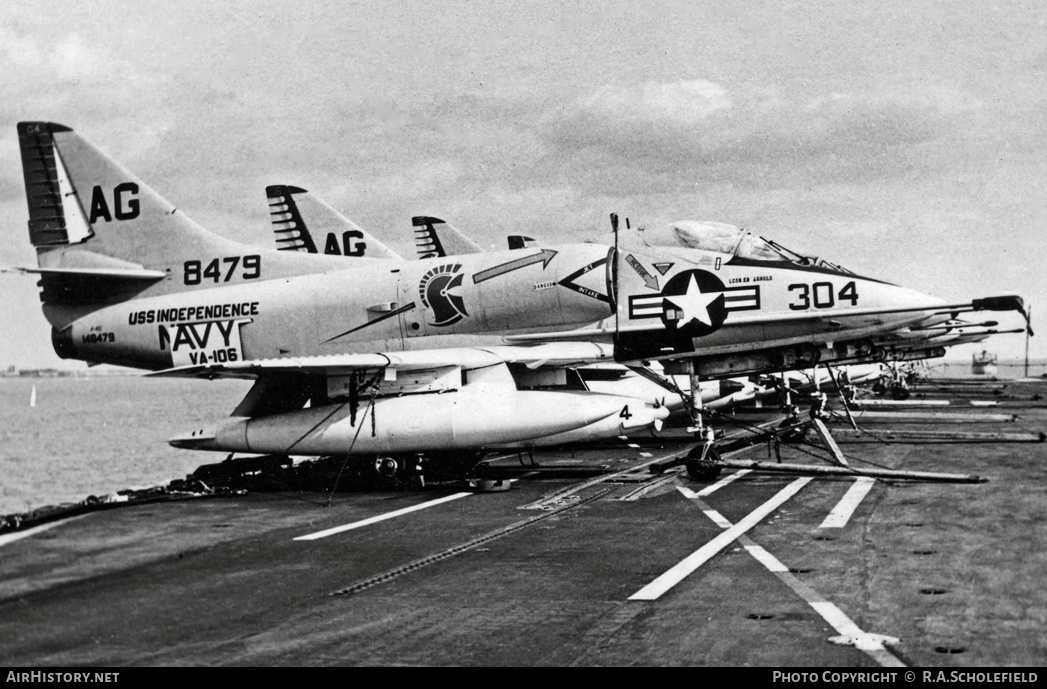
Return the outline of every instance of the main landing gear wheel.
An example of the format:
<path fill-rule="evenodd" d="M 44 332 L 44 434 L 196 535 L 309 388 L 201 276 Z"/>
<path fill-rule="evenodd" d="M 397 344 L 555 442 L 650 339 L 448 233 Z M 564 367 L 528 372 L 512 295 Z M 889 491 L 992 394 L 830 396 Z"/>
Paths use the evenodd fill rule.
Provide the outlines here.
<path fill-rule="evenodd" d="M 420 488 L 425 486 L 424 468 L 421 459 L 400 457 L 379 457 L 374 462 L 374 467 L 377 478 L 380 485 L 391 488 L 400 488 L 412 486 Z"/>
<path fill-rule="evenodd" d="M 704 446 L 697 446 L 689 452 L 685 465 L 688 474 L 696 481 L 712 481 L 719 475 L 722 469 L 720 463 L 720 455 L 714 448 L 710 447 L 706 450 Z M 703 450 L 705 455 L 703 460 Z"/>
<path fill-rule="evenodd" d="M 798 428 L 793 428 L 783 432 L 780 435 L 781 442 L 794 445 L 806 442 L 807 437 L 810 427 L 805 425 Z M 788 420 L 779 425 L 779 428 L 787 428 L 794 424 Z"/>

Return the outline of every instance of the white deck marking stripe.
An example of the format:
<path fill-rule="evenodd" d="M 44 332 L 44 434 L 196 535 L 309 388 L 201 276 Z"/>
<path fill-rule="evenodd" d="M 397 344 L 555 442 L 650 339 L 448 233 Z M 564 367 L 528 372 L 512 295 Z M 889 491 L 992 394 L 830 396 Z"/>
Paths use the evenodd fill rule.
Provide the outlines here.
<path fill-rule="evenodd" d="M 314 540 L 373 524 L 454 500 L 473 495 L 469 492 L 460 492 L 441 498 L 366 519 L 348 524 L 294 538 L 293 540 L 300 541 Z"/>
<path fill-rule="evenodd" d="M 839 502 L 820 524 L 819 528 L 843 528 L 848 522 L 854 511 L 871 489 L 876 479 L 868 477 L 858 477 Z"/>
<path fill-rule="evenodd" d="M 842 636 L 830 639 L 830 641 L 854 646 L 871 657 L 883 667 L 905 667 L 905 664 L 887 649 L 884 643 L 898 643 L 897 639 L 863 631 L 838 608 L 792 574 L 787 567 L 746 535 L 740 535 L 738 540 L 746 549 L 755 558 L 806 602 Z M 695 501 L 711 519 L 723 528 L 720 521 L 724 518 L 700 500 Z"/>
<path fill-rule="evenodd" d="M 751 472 L 749 469 L 743 469 L 725 477 L 718 482 L 706 487 L 697 493 L 697 497 L 704 497 L 709 495 L 730 483 L 731 482 Z"/>
<path fill-rule="evenodd" d="M 682 495 L 688 499 L 694 499 L 708 495 L 718 490 L 731 482 L 744 475 L 751 472 L 751 470 L 743 469 L 729 475 L 717 482 L 696 493 L 692 490 L 684 486 L 677 485 L 677 489 Z"/>
<path fill-rule="evenodd" d="M 864 632 L 852 621 L 833 603 L 826 601 L 807 601 L 811 606 L 835 629 L 846 639 L 848 645 L 852 644 L 858 649 L 873 657 L 881 666 L 890 667 L 905 667 L 904 663 L 893 654 L 884 645 L 884 641 L 889 638 L 881 635 Z M 897 643 L 898 639 L 888 639 L 893 643 Z"/>
<path fill-rule="evenodd" d="M 34 527 L 20 531 L 18 531 L 0 536 L 0 546 L 6 545 L 10 543 L 56 527 L 81 518 L 87 515 L 78 515 L 72 517 Z"/>
<path fill-rule="evenodd" d="M 716 510 L 708 509 L 709 510 L 704 510 L 705 514 L 718 526 L 725 529 L 730 528 L 731 523 Z"/>
<path fill-rule="evenodd" d="M 805 477 L 796 480 L 733 526 L 713 539 L 659 577 L 630 597 L 629 600 L 654 600 L 658 598 L 739 537 L 755 526 L 764 518 L 794 495 L 813 479 Z"/>
<path fill-rule="evenodd" d="M 767 568 L 770 572 L 789 572 L 788 568 L 762 547 L 753 543 L 752 545 L 745 545 L 746 550 L 756 559 Z"/>

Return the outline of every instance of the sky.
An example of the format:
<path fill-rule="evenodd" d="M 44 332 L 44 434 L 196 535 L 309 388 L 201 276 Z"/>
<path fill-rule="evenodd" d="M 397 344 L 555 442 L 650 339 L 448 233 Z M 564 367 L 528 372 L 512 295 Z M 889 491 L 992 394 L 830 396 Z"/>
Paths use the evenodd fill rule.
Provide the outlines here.
<path fill-rule="evenodd" d="M 955 301 L 1014 292 L 1047 314 L 1047 4 L 1033 2 L 849 0 L 845 2 L 536 2 L 272 2 L 81 0 L 40 3 L 5 0 L 0 25 L 0 265 L 35 266 L 26 228 L 27 214 L 15 125 L 22 120 L 49 120 L 73 127 L 204 227 L 242 242 L 270 246 L 264 186 L 288 183 L 306 188 L 404 255 L 412 255 L 411 216 L 441 216 L 485 247 L 504 248 L 506 234 L 524 234 L 549 242 L 610 240 L 610 212 L 647 227 L 688 218 L 737 224 L 803 253 L 819 255 L 852 270 Z M 0 367 L 71 366 L 54 356 L 33 277 L 0 273 Z M 1023 356 L 1025 337 L 1007 334 L 984 345 L 1004 358 Z M 1047 334 L 1030 340 L 1031 357 L 1047 358 Z M 1000 324 L 1017 328 L 1021 317 L 1003 314 Z M 949 355 L 969 358 L 973 344 Z"/>

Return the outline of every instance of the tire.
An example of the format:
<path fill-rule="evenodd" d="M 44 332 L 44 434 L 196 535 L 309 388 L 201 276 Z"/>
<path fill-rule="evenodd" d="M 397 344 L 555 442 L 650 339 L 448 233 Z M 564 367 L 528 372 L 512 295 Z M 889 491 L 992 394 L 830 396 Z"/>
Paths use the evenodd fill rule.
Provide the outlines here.
<path fill-rule="evenodd" d="M 781 442 L 794 445 L 801 444 L 806 441 L 807 435 L 810 429 L 810 426 L 805 426 L 801 429 L 792 429 L 780 435 Z M 778 427 L 781 428 L 791 425 L 787 420 Z"/>
<path fill-rule="evenodd" d="M 722 469 L 720 465 L 720 456 L 718 452 L 715 448 L 709 448 L 705 455 L 705 460 L 701 459 L 703 446 L 697 446 L 690 451 L 685 466 L 687 471 L 691 478 L 697 481 L 712 481 L 719 475 Z"/>

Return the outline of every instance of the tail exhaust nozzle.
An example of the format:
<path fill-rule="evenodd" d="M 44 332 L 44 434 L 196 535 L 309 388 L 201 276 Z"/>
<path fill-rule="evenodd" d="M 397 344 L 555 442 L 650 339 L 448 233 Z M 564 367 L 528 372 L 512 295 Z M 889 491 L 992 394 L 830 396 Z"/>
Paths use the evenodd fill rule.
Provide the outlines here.
<path fill-rule="evenodd" d="M 65 359 L 78 358 L 75 348 L 70 328 L 66 328 L 60 329 L 56 328 L 52 328 L 51 337 L 53 349 L 60 358 Z"/>

